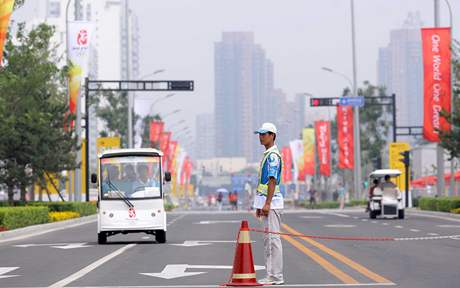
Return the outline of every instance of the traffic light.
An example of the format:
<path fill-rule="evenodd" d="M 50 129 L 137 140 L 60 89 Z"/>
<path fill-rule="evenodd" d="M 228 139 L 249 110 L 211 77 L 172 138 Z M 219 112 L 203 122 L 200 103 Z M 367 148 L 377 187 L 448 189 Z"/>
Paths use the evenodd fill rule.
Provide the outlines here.
<path fill-rule="evenodd" d="M 406 166 L 410 166 L 410 151 L 404 151 L 399 154 L 403 156 L 404 157 L 399 160 L 400 161 Z"/>
<path fill-rule="evenodd" d="M 310 106 L 312 107 L 329 106 L 335 106 L 333 102 L 334 98 L 310 98 Z"/>

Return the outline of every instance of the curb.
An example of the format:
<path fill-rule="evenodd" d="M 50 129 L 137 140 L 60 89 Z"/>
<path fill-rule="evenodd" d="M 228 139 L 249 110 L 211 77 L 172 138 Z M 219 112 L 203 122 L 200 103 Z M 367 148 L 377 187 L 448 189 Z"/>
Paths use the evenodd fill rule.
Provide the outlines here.
<path fill-rule="evenodd" d="M 65 229 L 82 225 L 90 223 L 96 221 L 96 215 L 91 215 L 89 216 L 81 217 L 79 218 L 50 223 L 41 224 L 29 226 L 8 231 L 0 232 L 0 243 L 10 241 L 17 240 L 34 236 L 40 235 L 51 232 Z"/>
<path fill-rule="evenodd" d="M 460 219 L 460 214 L 456 214 L 448 212 L 434 211 L 426 210 L 422 210 L 414 208 L 411 208 L 411 209 L 407 211 L 415 214 L 418 213 L 431 215 L 438 216 L 450 217 L 456 219 Z"/>

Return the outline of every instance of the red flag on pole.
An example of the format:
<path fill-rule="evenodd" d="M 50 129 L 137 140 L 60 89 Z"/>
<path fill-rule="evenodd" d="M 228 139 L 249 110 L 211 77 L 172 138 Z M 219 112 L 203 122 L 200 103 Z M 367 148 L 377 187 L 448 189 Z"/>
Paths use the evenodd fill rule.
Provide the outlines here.
<path fill-rule="evenodd" d="M 424 74 L 424 117 L 423 134 L 425 139 L 432 142 L 439 142 L 439 130 L 446 131 L 450 129 L 450 124 L 439 114 L 443 110 L 451 113 L 451 52 L 450 48 L 451 38 L 451 28 L 422 28 L 422 35 L 423 60 Z"/>
<path fill-rule="evenodd" d="M 351 106 L 337 106 L 337 119 L 338 141 L 339 155 L 338 168 L 343 169 L 353 169 L 354 165 L 354 161 L 353 128 L 353 111 Z"/>
<path fill-rule="evenodd" d="M 331 163 L 330 150 L 330 121 L 315 121 L 315 127 L 317 143 L 318 156 L 320 167 L 320 174 L 326 176 L 331 176 L 331 166 L 330 161 Z"/>
<path fill-rule="evenodd" d="M 164 125 L 164 123 L 165 122 L 153 120 L 155 121 L 151 121 L 150 126 L 150 140 L 152 143 L 157 142 L 159 141 L 160 135 L 163 131 Z"/>

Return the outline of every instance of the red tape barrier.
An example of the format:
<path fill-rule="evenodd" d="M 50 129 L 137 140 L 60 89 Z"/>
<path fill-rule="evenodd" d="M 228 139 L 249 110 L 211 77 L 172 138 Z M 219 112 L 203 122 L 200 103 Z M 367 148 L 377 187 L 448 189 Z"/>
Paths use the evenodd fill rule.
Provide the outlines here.
<path fill-rule="evenodd" d="M 324 236 L 312 235 L 300 234 L 286 233 L 280 232 L 266 231 L 261 229 L 249 228 L 250 231 L 273 234 L 288 236 L 295 237 L 316 239 L 331 240 L 362 241 L 393 241 L 397 240 L 395 238 L 385 237 L 352 237 L 330 236 Z"/>

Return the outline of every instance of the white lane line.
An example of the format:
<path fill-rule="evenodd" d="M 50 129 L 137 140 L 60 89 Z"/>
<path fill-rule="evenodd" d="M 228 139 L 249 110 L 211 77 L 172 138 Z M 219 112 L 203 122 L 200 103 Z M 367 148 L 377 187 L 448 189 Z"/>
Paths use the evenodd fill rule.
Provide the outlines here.
<path fill-rule="evenodd" d="M 324 225 L 324 227 L 335 228 L 347 228 L 356 227 L 356 225 L 352 225 L 338 224 L 331 224 L 329 225 Z"/>
<path fill-rule="evenodd" d="M 387 226 L 388 226 L 388 223 L 382 223 L 382 225 Z"/>
<path fill-rule="evenodd" d="M 32 232 L 27 234 L 15 237 L 5 239 L 1 239 L 1 234 L 0 237 L 0 244 L 5 242 L 9 242 L 19 240 L 25 239 L 30 237 L 42 235 L 48 233 L 62 230 L 76 227 L 80 226 L 94 222 L 98 221 L 95 217 L 87 216 L 90 219 L 86 219 L 80 222 L 74 224 L 70 224 L 67 226 L 60 227 L 48 229 L 45 227 L 41 230 L 36 232 Z M 46 224 L 41 224 L 46 226 L 47 225 L 52 223 L 48 223 Z M 25 228 L 21 228 L 19 229 L 23 229 Z M 27 228 L 29 227 L 24 227 Z"/>
<path fill-rule="evenodd" d="M 328 212 L 320 212 L 321 214 L 332 215 L 344 218 L 350 218 L 350 216 L 345 214 L 338 213 Z"/>
<path fill-rule="evenodd" d="M 359 219 L 359 217 L 353 217 L 353 219 Z"/>
<path fill-rule="evenodd" d="M 186 214 L 182 214 L 184 215 L 181 215 L 170 221 L 167 225 L 169 226 L 173 224 L 177 221 L 181 219 L 186 216 Z"/>
<path fill-rule="evenodd" d="M 420 232 L 420 230 L 416 229 L 410 229 L 410 231 L 415 232 Z"/>
<path fill-rule="evenodd" d="M 233 223 L 241 223 L 241 220 L 205 220 L 207 221 L 203 221 L 192 223 L 195 224 L 219 224 L 226 223 L 224 224 Z"/>
<path fill-rule="evenodd" d="M 410 215 L 415 216 L 419 216 L 423 217 L 432 218 L 440 219 L 450 221 L 456 222 L 460 222 L 460 219 L 458 219 L 446 217 L 434 215 L 430 215 L 419 213 L 409 213 Z"/>
<path fill-rule="evenodd" d="M 137 245 L 135 244 L 129 244 L 125 246 L 124 246 L 108 255 L 107 255 L 100 259 L 87 266 L 73 274 L 49 286 L 49 288 L 54 288 L 63 287 L 72 282 L 75 281 L 80 278 L 107 262 L 119 255 L 123 253 L 127 250 Z"/>
<path fill-rule="evenodd" d="M 393 227 L 400 229 L 404 228 L 405 227 L 398 225 Z"/>
<path fill-rule="evenodd" d="M 333 284 L 289 284 L 272 286 L 270 285 L 266 287 L 363 287 L 368 286 L 377 287 L 396 286 L 396 283 L 370 283 L 348 284 L 339 284 L 341 283 Z M 150 286 L 78 286 L 66 287 L 69 288 L 214 288 L 219 286 L 215 284 L 209 285 L 172 285 Z"/>
<path fill-rule="evenodd" d="M 366 222 L 369 220 L 367 219 L 363 219 L 360 221 Z"/>
<path fill-rule="evenodd" d="M 309 219 L 320 219 L 324 217 L 322 216 L 300 216 L 300 218 Z"/>
<path fill-rule="evenodd" d="M 446 228 L 460 228 L 460 225 L 437 225 L 437 227 Z"/>
<path fill-rule="evenodd" d="M 428 235 L 433 236 L 439 236 L 439 234 L 437 233 L 428 233 Z"/>
<path fill-rule="evenodd" d="M 377 221 L 371 221 L 371 223 L 376 224 L 377 224 Z"/>

